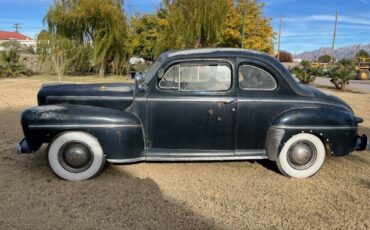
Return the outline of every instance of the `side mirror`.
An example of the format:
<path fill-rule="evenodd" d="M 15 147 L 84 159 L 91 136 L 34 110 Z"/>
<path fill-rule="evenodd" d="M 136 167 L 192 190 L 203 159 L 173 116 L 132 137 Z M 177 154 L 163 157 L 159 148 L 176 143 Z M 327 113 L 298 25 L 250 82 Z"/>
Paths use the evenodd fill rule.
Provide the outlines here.
<path fill-rule="evenodd" d="M 143 84 L 145 80 L 144 75 L 144 74 L 140 72 L 136 72 L 135 77 L 135 84 L 138 89 L 139 89 L 143 88 L 142 84 Z"/>

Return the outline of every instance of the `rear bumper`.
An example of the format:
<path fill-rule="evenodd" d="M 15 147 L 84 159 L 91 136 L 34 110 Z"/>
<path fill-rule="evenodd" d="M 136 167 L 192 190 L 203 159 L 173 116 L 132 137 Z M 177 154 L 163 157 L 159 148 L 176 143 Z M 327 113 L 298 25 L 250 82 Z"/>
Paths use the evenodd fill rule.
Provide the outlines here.
<path fill-rule="evenodd" d="M 21 140 L 16 146 L 16 150 L 17 154 L 24 154 L 31 153 L 33 152 L 29 146 L 29 145 L 26 140 L 25 138 Z"/>
<path fill-rule="evenodd" d="M 357 136 L 357 140 L 356 144 L 355 151 L 362 151 L 370 149 L 370 143 L 368 137 L 365 135 L 361 135 L 363 136 Z"/>

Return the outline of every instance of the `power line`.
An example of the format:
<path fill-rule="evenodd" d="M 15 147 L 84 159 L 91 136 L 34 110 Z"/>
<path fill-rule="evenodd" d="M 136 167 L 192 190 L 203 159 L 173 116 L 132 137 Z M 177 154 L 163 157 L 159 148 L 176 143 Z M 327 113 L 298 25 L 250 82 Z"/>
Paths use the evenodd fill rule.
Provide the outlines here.
<path fill-rule="evenodd" d="M 15 32 L 17 32 L 18 33 L 20 28 L 22 28 L 19 23 L 14 23 L 16 24 L 12 24 L 14 25 L 13 28 L 15 28 Z"/>

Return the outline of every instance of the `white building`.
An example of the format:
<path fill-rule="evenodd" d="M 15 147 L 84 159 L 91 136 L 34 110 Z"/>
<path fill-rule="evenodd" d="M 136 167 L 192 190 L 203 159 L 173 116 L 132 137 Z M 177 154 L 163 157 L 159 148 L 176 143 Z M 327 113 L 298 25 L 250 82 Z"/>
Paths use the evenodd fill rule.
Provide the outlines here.
<path fill-rule="evenodd" d="M 0 44 L 4 42 L 11 41 L 16 41 L 20 43 L 21 44 L 29 46 L 34 46 L 36 45 L 36 41 L 24 35 L 17 32 L 1 31 L 0 32 Z"/>

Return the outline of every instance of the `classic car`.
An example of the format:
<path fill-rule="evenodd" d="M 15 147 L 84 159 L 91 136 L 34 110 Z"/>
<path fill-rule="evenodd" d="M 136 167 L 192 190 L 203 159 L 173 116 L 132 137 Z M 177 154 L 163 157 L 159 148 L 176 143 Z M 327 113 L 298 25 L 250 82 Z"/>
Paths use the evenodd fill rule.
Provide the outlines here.
<path fill-rule="evenodd" d="M 148 161 L 222 161 L 268 159 L 275 162 L 282 174 L 291 177 L 308 177 L 314 175 L 322 166 L 326 155 L 341 156 L 368 148 L 368 137 L 357 135 L 358 125 L 364 120 L 355 116 L 351 108 L 339 98 L 326 94 L 315 88 L 299 84 L 283 66 L 274 58 L 266 54 L 250 50 L 222 48 L 224 49 L 196 49 L 174 51 L 163 53 L 145 74 L 138 73 L 135 78 L 135 84 L 74 84 L 44 85 L 38 93 L 38 106 L 25 110 L 22 115 L 21 122 L 25 138 L 17 145 L 17 153 L 31 153 L 37 151 L 43 143 L 48 143 L 47 156 L 51 168 L 59 177 L 72 181 L 90 179 L 101 171 L 106 161 L 113 163 L 128 163 Z"/>

